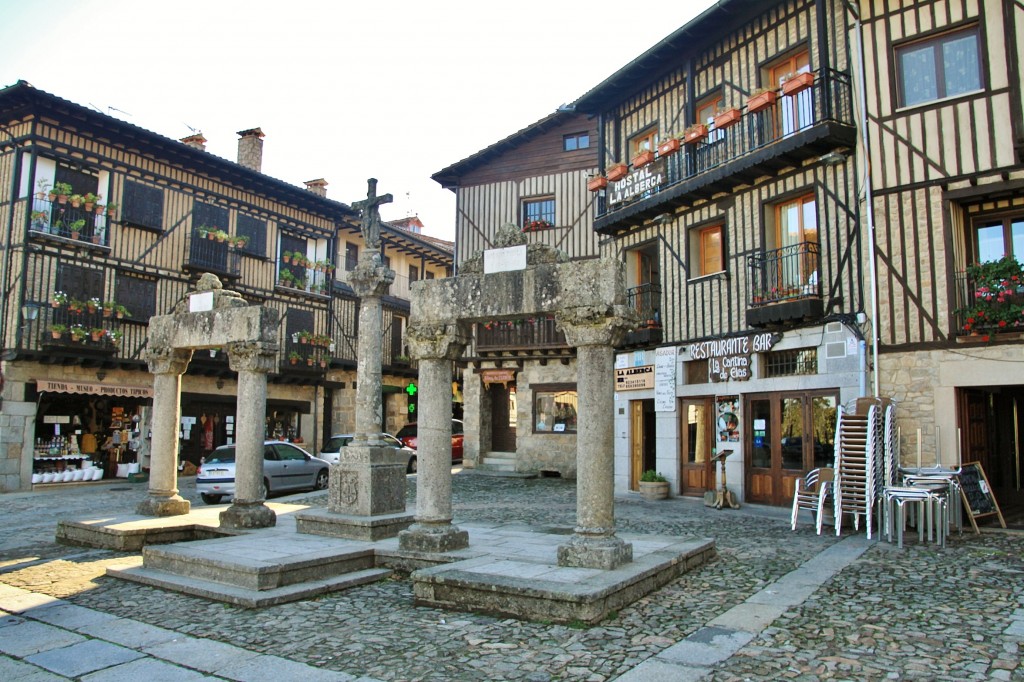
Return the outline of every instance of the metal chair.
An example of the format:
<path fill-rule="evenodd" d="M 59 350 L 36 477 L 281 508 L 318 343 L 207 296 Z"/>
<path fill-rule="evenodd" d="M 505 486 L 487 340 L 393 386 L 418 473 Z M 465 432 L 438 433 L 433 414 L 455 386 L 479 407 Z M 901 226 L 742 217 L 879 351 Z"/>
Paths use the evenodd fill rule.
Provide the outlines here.
<path fill-rule="evenodd" d="M 834 470 L 830 468 L 815 468 L 809 472 L 801 479 L 797 479 L 794 495 L 791 519 L 791 529 L 796 530 L 797 519 L 800 509 L 806 509 L 812 511 L 815 515 L 817 535 L 821 535 L 823 512 L 826 500 L 830 498 L 833 492 Z"/>

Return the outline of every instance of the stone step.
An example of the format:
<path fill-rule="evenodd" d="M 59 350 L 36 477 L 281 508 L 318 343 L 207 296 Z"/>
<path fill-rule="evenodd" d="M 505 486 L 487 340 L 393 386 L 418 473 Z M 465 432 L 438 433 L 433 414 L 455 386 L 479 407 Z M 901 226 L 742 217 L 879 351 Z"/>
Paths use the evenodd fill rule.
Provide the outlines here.
<path fill-rule="evenodd" d="M 366 569 L 271 589 L 255 590 L 193 577 L 189 577 L 143 566 L 130 567 L 110 567 L 107 571 L 108 575 L 138 583 L 249 608 L 258 608 L 312 598 L 321 594 L 338 591 L 388 578 L 393 574 L 390 569 L 376 568 Z"/>

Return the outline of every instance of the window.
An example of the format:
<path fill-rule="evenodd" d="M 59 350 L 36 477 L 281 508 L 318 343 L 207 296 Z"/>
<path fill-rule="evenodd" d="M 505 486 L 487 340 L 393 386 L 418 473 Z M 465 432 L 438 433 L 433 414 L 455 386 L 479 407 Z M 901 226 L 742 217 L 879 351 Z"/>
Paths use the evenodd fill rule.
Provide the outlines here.
<path fill-rule="evenodd" d="M 426 280 L 431 280 L 435 279 L 435 274 L 431 271 L 427 270 L 429 271 L 425 271 L 424 275 Z"/>
<path fill-rule="evenodd" d="M 925 102 L 951 97 L 982 89 L 982 73 L 979 32 L 976 26 L 968 29 L 945 34 L 896 48 L 897 79 L 899 90 L 899 101 L 901 106 L 911 106 Z"/>
<path fill-rule="evenodd" d="M 522 224 L 524 230 L 549 228 L 555 226 L 555 201 L 554 197 L 545 197 L 543 198 L 525 199 L 522 203 Z"/>
<path fill-rule="evenodd" d="M 534 385 L 534 433 L 577 433 L 577 394 L 575 385 Z"/>
<path fill-rule="evenodd" d="M 74 298 L 84 301 L 94 298 L 105 300 L 104 289 L 104 274 L 101 270 L 69 264 L 62 264 L 58 270 L 57 289 L 67 293 Z"/>
<path fill-rule="evenodd" d="M 661 289 L 659 273 L 657 247 L 651 245 L 627 251 L 626 257 L 627 304 L 638 311 L 641 319 L 660 323 L 660 303 Z"/>
<path fill-rule="evenodd" d="M 690 278 L 697 278 L 725 271 L 724 256 L 724 241 L 722 224 L 693 228 L 690 232 Z"/>
<path fill-rule="evenodd" d="M 972 224 L 973 234 L 972 244 L 973 250 L 973 263 L 982 263 L 1000 260 L 1007 255 L 1014 255 L 1019 262 L 1024 262 L 1024 215 L 1018 214 L 999 217 L 989 217 L 977 220 Z"/>
<path fill-rule="evenodd" d="M 134 226 L 159 230 L 163 230 L 164 191 L 159 188 L 152 187 L 125 179 L 122 203 L 120 214 L 122 223 Z"/>
<path fill-rule="evenodd" d="M 345 270 L 348 271 L 355 269 L 358 264 L 359 250 L 358 244 L 350 243 L 346 242 L 345 247 Z"/>
<path fill-rule="evenodd" d="M 205 226 L 210 229 L 218 229 L 227 232 L 229 225 L 229 212 L 227 208 L 204 203 L 198 201 L 194 203 L 192 215 L 193 223 L 193 229 Z"/>
<path fill-rule="evenodd" d="M 642 151 L 653 151 L 657 149 L 659 137 L 657 128 L 650 128 L 631 138 L 629 142 L 629 152 L 631 157 Z"/>
<path fill-rule="evenodd" d="M 582 132 L 563 135 L 563 151 L 573 151 L 590 148 L 590 133 Z"/>
<path fill-rule="evenodd" d="M 304 257 L 308 257 L 309 252 L 307 239 L 284 233 L 280 235 L 280 253 L 282 254 L 286 252 L 297 253 Z M 286 264 L 281 261 L 279 265 L 281 271 L 289 271 L 296 288 L 305 289 L 307 282 L 307 269 L 303 264 L 296 265 L 294 257 L 290 263 Z"/>
<path fill-rule="evenodd" d="M 776 205 L 773 210 L 775 226 L 774 232 L 775 246 L 774 257 L 770 264 L 771 272 L 766 284 L 769 288 L 778 287 L 777 292 L 788 292 L 787 296 L 801 290 L 805 285 L 816 286 L 818 282 L 818 236 L 816 202 L 813 194 L 808 194 Z"/>
<path fill-rule="evenodd" d="M 780 100 L 777 123 L 780 135 L 788 135 L 810 125 L 814 122 L 814 112 L 813 89 L 807 89 L 793 95 L 783 96 Z M 769 69 L 769 82 L 771 88 L 778 88 L 793 75 L 810 72 L 809 53 L 804 50 L 788 56 L 774 63 Z"/>
<path fill-rule="evenodd" d="M 158 314 L 157 305 L 157 280 L 128 275 L 118 275 L 116 281 L 117 287 L 115 299 L 117 303 L 126 307 L 133 320 L 145 322 L 151 317 Z"/>
<path fill-rule="evenodd" d="M 419 270 L 417 266 L 410 265 L 408 268 L 408 279 L 410 284 L 417 281 L 419 278 Z"/>
<path fill-rule="evenodd" d="M 699 101 L 696 107 L 696 123 L 702 123 L 707 125 L 710 132 L 706 142 L 715 142 L 724 138 L 725 134 L 725 130 L 714 130 L 714 118 L 716 113 L 722 110 L 723 106 L 723 100 L 721 94 L 716 94 Z"/>
<path fill-rule="evenodd" d="M 245 253 L 249 254 L 263 256 L 266 252 L 266 221 L 242 214 L 237 215 L 236 236 L 241 236 L 248 237 L 248 241 L 241 250 Z"/>

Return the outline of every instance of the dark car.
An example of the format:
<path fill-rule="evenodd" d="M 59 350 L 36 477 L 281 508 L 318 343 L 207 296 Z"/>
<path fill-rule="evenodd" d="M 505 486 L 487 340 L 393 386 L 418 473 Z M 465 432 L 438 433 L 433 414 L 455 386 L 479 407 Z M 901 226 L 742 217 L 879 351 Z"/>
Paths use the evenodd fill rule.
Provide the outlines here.
<path fill-rule="evenodd" d="M 464 438 L 463 425 L 463 421 L 452 419 L 452 426 L 451 450 L 453 462 L 462 461 L 463 457 L 463 442 Z M 415 451 L 417 448 L 417 423 L 409 423 L 404 426 L 397 432 L 396 437 L 403 445 Z M 416 471 L 415 457 L 410 462 L 410 471 Z"/>

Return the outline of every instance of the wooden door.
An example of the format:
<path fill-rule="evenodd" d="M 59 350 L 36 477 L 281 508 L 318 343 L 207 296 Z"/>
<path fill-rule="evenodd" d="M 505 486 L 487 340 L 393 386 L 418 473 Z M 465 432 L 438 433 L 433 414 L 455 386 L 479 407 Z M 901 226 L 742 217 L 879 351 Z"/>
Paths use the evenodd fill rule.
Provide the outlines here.
<path fill-rule="evenodd" d="M 684 399 L 681 404 L 680 415 L 680 440 L 681 478 L 680 493 L 684 495 L 699 496 L 715 487 L 713 451 L 714 447 L 714 413 L 712 398 L 699 399 Z"/>
<path fill-rule="evenodd" d="M 513 386 L 510 390 L 505 384 L 495 383 L 489 386 L 491 409 L 491 451 L 502 452 L 516 452 L 516 410 L 511 407 L 515 390 Z"/>
<path fill-rule="evenodd" d="M 643 401 L 630 401 L 630 408 L 630 490 L 639 490 L 639 483 L 643 470 L 644 433 L 643 422 Z"/>

